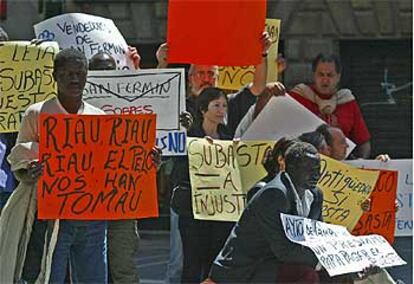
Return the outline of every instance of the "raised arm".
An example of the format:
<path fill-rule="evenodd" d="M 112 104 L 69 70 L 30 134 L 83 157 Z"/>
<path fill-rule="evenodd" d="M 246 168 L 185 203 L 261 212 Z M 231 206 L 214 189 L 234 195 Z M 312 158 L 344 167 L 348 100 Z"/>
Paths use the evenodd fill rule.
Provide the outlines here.
<path fill-rule="evenodd" d="M 255 66 L 255 69 L 253 81 L 249 88 L 252 94 L 257 96 L 262 93 L 266 85 L 267 75 L 267 57 L 268 51 L 272 43 L 269 34 L 266 32 L 264 32 L 261 37 L 262 50 L 261 57 L 262 55 L 261 62 L 261 63 Z"/>

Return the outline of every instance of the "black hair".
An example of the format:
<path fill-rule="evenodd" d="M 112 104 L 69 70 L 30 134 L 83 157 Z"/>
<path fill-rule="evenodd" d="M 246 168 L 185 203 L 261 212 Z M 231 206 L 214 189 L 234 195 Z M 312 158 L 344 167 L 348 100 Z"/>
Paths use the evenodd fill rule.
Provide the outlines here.
<path fill-rule="evenodd" d="M 300 167 L 305 165 L 310 162 L 312 163 L 317 162 L 318 164 L 320 159 L 319 154 L 316 148 L 310 144 L 305 142 L 298 142 L 291 145 L 286 151 L 285 156 L 286 170 Z"/>
<path fill-rule="evenodd" d="M 297 139 L 293 139 L 285 137 L 281 137 L 275 144 L 270 154 L 270 155 L 265 156 L 263 162 L 263 166 L 267 172 L 269 177 L 270 176 L 275 176 L 279 171 L 280 170 L 278 162 L 278 157 L 280 156 L 284 157 L 287 149 L 292 145 L 298 141 Z"/>
<path fill-rule="evenodd" d="M 317 149 L 320 151 L 323 144 L 327 142 L 326 141 L 324 135 L 321 133 L 315 130 L 315 131 L 303 133 L 298 138 L 300 141 L 308 143 L 312 145 Z"/>
<path fill-rule="evenodd" d="M 61 68 L 68 62 L 79 60 L 80 61 L 84 64 L 86 69 L 88 68 L 88 62 L 86 57 L 83 52 L 73 48 L 68 48 L 62 50 L 58 52 L 54 60 L 54 69 L 55 73 L 59 68 Z"/>
<path fill-rule="evenodd" d="M 89 61 L 89 70 L 115 70 L 116 68 L 116 63 L 115 59 L 107 52 L 101 51 L 91 57 Z M 106 64 L 104 63 L 109 63 L 113 65 L 115 67 L 112 69 L 105 69 L 102 67 Z"/>
<path fill-rule="evenodd" d="M 9 39 L 9 37 L 6 31 L 1 27 L 0 28 L 0 41 L 8 41 Z"/>
<path fill-rule="evenodd" d="M 341 74 L 342 72 L 342 65 L 340 60 L 338 56 L 333 54 L 328 55 L 326 54 L 321 53 L 316 56 L 312 63 L 312 71 L 315 72 L 317 67 L 319 63 L 323 62 L 324 63 L 328 62 L 326 63 L 334 62 L 335 66 L 335 69 L 338 74 Z"/>
<path fill-rule="evenodd" d="M 330 146 L 334 145 L 333 144 L 333 137 L 330 131 L 329 130 L 330 126 L 326 124 L 321 124 L 315 131 L 320 133 L 324 136 L 326 143 Z"/>
<path fill-rule="evenodd" d="M 203 90 L 197 98 L 196 100 L 197 106 L 197 119 L 200 121 L 204 120 L 202 114 L 203 110 L 204 112 L 208 110 L 208 106 L 211 101 L 218 99 L 221 97 L 225 98 L 226 102 L 228 102 L 227 96 L 218 88 L 212 87 L 208 87 Z"/>

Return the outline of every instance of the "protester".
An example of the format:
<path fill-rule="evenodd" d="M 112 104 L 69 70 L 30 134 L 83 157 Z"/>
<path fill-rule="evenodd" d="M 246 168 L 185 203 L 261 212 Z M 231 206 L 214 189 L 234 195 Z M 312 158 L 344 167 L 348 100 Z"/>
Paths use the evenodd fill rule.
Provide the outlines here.
<path fill-rule="evenodd" d="M 317 149 L 319 153 L 324 155 L 329 156 L 331 155 L 331 151 L 326 141 L 324 136 L 320 133 L 316 131 L 312 131 L 314 132 L 308 132 L 301 134 L 298 138 L 300 141 L 308 143 L 312 145 Z"/>
<path fill-rule="evenodd" d="M 324 124 L 322 124 L 314 131 L 320 133 L 324 138 L 327 144 L 327 151 L 326 155 L 329 157 L 339 161 L 343 161 L 346 157 L 346 153 L 349 146 L 346 141 L 346 138 L 341 129 L 331 126 Z M 371 205 L 371 199 L 369 198 L 362 203 L 361 204 L 361 208 L 365 211 L 370 211 Z M 382 162 L 386 162 L 390 160 L 389 154 L 381 154 L 377 155 L 376 159 Z M 398 199 L 395 202 L 395 210 L 398 211 Z"/>
<path fill-rule="evenodd" d="M 297 140 L 283 137 L 277 141 L 271 151 L 269 150 L 265 155 L 262 163 L 267 173 L 266 177 L 265 177 L 260 181 L 253 186 L 247 193 L 247 201 L 250 201 L 254 195 L 276 176 L 278 173 L 285 170 L 284 156 L 288 148 L 295 143 L 299 141 Z"/>
<path fill-rule="evenodd" d="M 323 124 L 318 127 L 315 131 L 302 134 L 298 137 L 302 141 L 307 142 L 317 147 L 320 153 L 332 158 L 340 161 L 345 158 L 345 154 L 348 147 L 345 136 L 339 128 L 334 127 Z M 380 269 L 377 267 L 372 267 L 366 269 L 357 275 L 358 277 L 353 281 L 354 275 L 349 275 L 333 278 L 329 277 L 326 273 L 321 274 L 323 279 L 331 283 L 335 283 L 341 281 L 353 282 L 362 284 L 363 283 L 372 283 L 373 279 L 381 279 L 381 283 L 393 283 L 392 277 L 389 274 L 385 269 Z M 369 197 L 367 200 L 361 203 L 361 209 L 366 212 L 371 210 L 371 200 Z M 388 155 L 384 154 L 377 156 L 378 160 L 387 161 Z M 398 203 L 396 199 L 395 204 L 395 210 L 398 211 Z"/>
<path fill-rule="evenodd" d="M 137 228 L 137 220 L 132 219 L 130 220 L 114 220 L 108 221 L 107 237 L 109 277 L 108 276 L 109 282 L 116 284 L 119 283 L 135 283 L 139 282 L 139 278 L 136 261 L 137 257 L 140 239 Z M 94 55 L 89 62 L 89 70 L 116 70 L 116 62 L 108 53 L 101 52 Z"/>
<path fill-rule="evenodd" d="M 327 144 L 328 150 L 329 155 L 328 156 L 336 160 L 341 161 L 345 160 L 349 146 L 347 142 L 344 134 L 341 129 L 327 125 L 328 124 L 321 124 L 316 130 L 316 132 L 320 133 L 324 138 Z"/>
<path fill-rule="evenodd" d="M 215 256 L 223 245 L 226 238 L 231 229 L 233 222 L 227 222 L 195 220 L 193 217 L 191 203 L 191 187 L 189 173 L 188 158 L 184 159 L 180 159 L 180 165 L 174 168 L 173 177 L 176 182 L 176 187 L 172 201 L 172 206 L 179 214 L 179 230 L 181 236 L 184 256 L 183 265 L 183 270 L 181 279 L 182 283 L 198 283 L 207 277 L 211 264 Z M 207 88 L 202 91 L 197 100 L 197 106 L 198 114 L 192 127 L 187 134 L 190 137 L 209 137 L 213 139 L 232 139 L 223 123 L 227 110 L 227 96 L 217 88 Z"/>
<path fill-rule="evenodd" d="M 45 237 L 48 241 L 44 247 L 43 258 L 50 261 L 43 261 L 37 281 L 43 282 L 62 283 L 65 279 L 68 262 L 70 266 L 71 278 L 73 282 L 92 282 L 107 283 L 107 273 L 105 243 L 106 221 L 73 221 L 67 220 L 41 221 L 36 218 L 36 194 L 37 182 L 43 171 L 43 166 L 38 160 L 39 130 L 39 118 L 41 113 L 82 114 L 104 114 L 102 111 L 90 105 L 82 100 L 82 93 L 86 82 L 88 66 L 87 60 L 83 53 L 74 49 L 66 49 L 59 52 L 55 57 L 53 75 L 58 87 L 57 97 L 31 106 L 26 110 L 18 136 L 16 145 L 12 150 L 8 159 L 16 176 L 21 183 L 3 213 L 0 226 L 0 252 L 1 256 L 0 275 L 8 283 L 20 280 L 21 269 L 33 223 L 44 222 L 47 228 Z M 6 256 L 11 264 L 7 265 L 4 264 Z M 11 242 L 10 237 L 16 239 Z M 5 230 L 10 232 L 6 235 Z"/>
<path fill-rule="evenodd" d="M 261 63 L 255 66 L 254 79 L 252 83 L 243 88 L 235 94 L 231 95 L 229 99 L 228 120 L 228 125 L 237 125 L 248 109 L 255 101 L 257 96 L 262 92 L 266 85 L 267 67 L 267 62 L 266 57 L 271 44 L 270 38 L 267 32 L 261 35 L 262 49 L 262 58 Z M 180 119 L 184 124 L 187 129 L 191 126 L 193 118 L 197 112 L 196 108 L 198 95 L 206 88 L 217 86 L 218 72 L 218 66 L 214 65 L 202 65 L 192 64 L 189 69 L 188 76 L 186 103 L 186 111 L 180 115 Z M 178 230 L 173 228 L 178 228 L 178 215 L 171 209 L 170 222 L 170 257 L 167 269 L 166 283 L 176 283 L 180 282 L 181 269 L 182 265 L 182 253 L 180 236 Z M 168 44 L 162 43 L 155 54 L 158 62 L 157 68 L 168 68 Z M 177 157 L 173 166 L 173 172 L 176 166 L 180 167 L 183 161 Z M 235 128 L 229 127 L 230 135 L 234 132 Z M 177 184 L 175 180 L 172 180 L 173 184 Z"/>
<path fill-rule="evenodd" d="M 267 67 L 267 54 L 272 42 L 268 33 L 264 32 L 261 37 L 262 50 L 261 51 L 262 59 L 260 63 L 256 65 L 253 77 L 253 82 L 244 87 L 238 92 L 229 96 L 228 126 L 229 130 L 233 133 L 241 119 L 245 114 L 252 104 L 254 104 L 258 95 L 262 93 L 266 85 Z M 218 77 L 218 65 L 203 65 L 191 64 L 188 75 L 188 88 L 186 105 L 189 112 L 194 115 L 194 107 L 196 104 L 195 100 L 204 88 L 216 86 Z M 157 68 L 166 68 L 168 65 L 168 44 L 162 43 L 156 53 L 158 63 Z"/>
<path fill-rule="evenodd" d="M 139 276 L 136 263 L 140 238 L 138 232 L 136 219 L 132 219 L 130 220 L 114 220 L 108 221 L 107 239 L 108 251 L 108 277 L 110 283 L 135 283 L 139 282 Z M 89 62 L 89 70 L 116 70 L 116 63 L 113 57 L 106 53 L 101 52 L 94 55 Z M 155 164 L 159 164 L 161 157 L 160 150 L 155 146 L 152 151 L 152 160 Z M 140 61 L 140 57 L 135 48 L 134 51 L 135 55 Z"/>
<path fill-rule="evenodd" d="M 280 213 L 283 213 L 308 217 L 311 212 L 313 194 L 308 190 L 314 188 L 320 176 L 319 155 L 314 147 L 306 143 L 298 142 L 288 147 L 284 159 L 285 171 L 279 173 L 254 195 L 247 205 L 240 219 L 234 227 L 224 246 L 216 258 L 210 272 L 210 279 L 217 283 L 274 283 L 278 280 L 277 269 L 281 262 L 286 263 L 305 265 L 312 269 L 303 270 L 305 274 L 301 276 L 302 281 L 313 283 L 317 282 L 318 276 L 313 270 L 317 263 L 317 259 L 309 249 L 291 242 L 286 238 L 280 218 Z M 315 204 L 316 211 L 320 213 L 321 209 Z M 280 153 L 275 149 L 273 153 Z M 275 157 L 272 159 L 277 160 L 279 156 Z"/>
<path fill-rule="evenodd" d="M 329 152 L 328 156 L 337 160 L 341 161 L 345 160 L 347 150 L 349 146 L 347 143 L 346 138 L 344 134 L 340 128 L 335 127 L 324 124 L 321 124 L 315 131 L 321 133 L 324 137 L 327 143 L 328 148 L 327 151 Z M 382 162 L 386 162 L 390 160 L 389 154 L 378 154 L 375 159 Z"/>
<path fill-rule="evenodd" d="M 295 87 L 288 93 L 294 98 L 312 112 L 330 125 L 340 128 L 343 131 L 344 135 L 358 145 L 353 152 L 356 158 L 369 158 L 371 149 L 370 142 L 371 137 L 355 98 L 349 89 L 338 89 L 338 85 L 341 77 L 342 67 L 340 60 L 336 55 L 331 55 L 319 54 L 314 60 L 312 64 L 313 76 L 313 84 L 309 85 L 304 84 L 300 84 Z"/>
<path fill-rule="evenodd" d="M 341 129 L 347 138 L 351 139 L 357 146 L 353 153 L 353 158 L 368 158 L 371 150 L 370 143 L 370 135 L 355 98 L 349 89 L 338 89 L 338 85 L 341 77 L 342 67 L 339 58 L 334 55 L 328 56 L 320 53 L 314 60 L 312 65 L 313 71 L 313 84 L 309 86 L 305 84 L 300 84 L 294 87 L 288 94 L 330 125 Z M 270 96 L 262 98 L 261 104 L 258 102 L 245 116 L 236 130 L 235 137 L 240 137 L 245 132 L 252 122 L 262 110 L 268 101 Z"/>

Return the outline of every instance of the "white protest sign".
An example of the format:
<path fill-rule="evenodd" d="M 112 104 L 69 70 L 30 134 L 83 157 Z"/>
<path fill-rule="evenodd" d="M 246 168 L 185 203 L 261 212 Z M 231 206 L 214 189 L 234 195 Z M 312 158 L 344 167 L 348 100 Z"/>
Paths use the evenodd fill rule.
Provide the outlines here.
<path fill-rule="evenodd" d="M 89 71 L 86 85 L 84 91 L 83 97 L 85 101 L 101 109 L 108 114 L 142 114 L 153 113 L 157 114 L 157 146 L 163 151 L 163 155 L 186 155 L 186 134 L 179 121 L 179 114 L 185 110 L 185 77 L 183 69 L 145 69 L 136 71 Z"/>
<path fill-rule="evenodd" d="M 125 40 L 117 28 L 112 20 L 101 17 L 79 13 L 70 13 L 53 17 L 34 25 L 35 34 L 37 38 L 53 41 L 57 41 L 61 49 L 70 48 L 75 48 L 83 52 L 88 59 L 98 52 L 105 52 L 110 54 L 116 61 L 118 69 L 134 69 L 132 61 L 128 56 L 128 46 Z"/>
<path fill-rule="evenodd" d="M 387 241 L 383 237 L 378 235 L 360 236 L 353 236 L 343 227 L 301 217 L 281 213 L 281 219 L 284 229 L 287 238 L 291 241 L 310 248 L 318 259 L 321 264 L 327 271 L 330 276 L 340 275 L 343 274 L 357 272 L 371 265 L 375 265 L 382 268 L 407 264 L 399 256 Z"/>
<path fill-rule="evenodd" d="M 295 100 L 286 94 L 286 96 L 272 97 L 265 107 L 251 124 L 241 138 L 242 141 L 251 140 L 277 140 L 282 137 L 287 136 L 297 137 L 303 133 L 313 131 L 319 126 L 326 123 Z M 349 146 L 347 153 L 348 156 L 356 146 L 351 140 L 346 139 Z"/>
<path fill-rule="evenodd" d="M 354 166 L 364 168 L 374 169 L 393 170 L 398 171 L 398 179 L 397 196 L 399 207 L 396 216 L 395 236 L 412 236 L 413 228 L 413 179 L 412 175 L 413 171 L 412 159 L 402 159 L 400 160 L 391 160 L 387 162 L 383 162 L 376 160 L 359 160 L 345 161 Z"/>

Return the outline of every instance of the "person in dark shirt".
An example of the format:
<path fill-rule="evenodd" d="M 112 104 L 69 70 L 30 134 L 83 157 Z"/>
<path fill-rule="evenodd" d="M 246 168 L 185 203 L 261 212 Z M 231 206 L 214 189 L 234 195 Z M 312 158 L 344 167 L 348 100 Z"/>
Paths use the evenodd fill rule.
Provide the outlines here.
<path fill-rule="evenodd" d="M 224 246 L 213 263 L 210 273 L 210 279 L 217 283 L 275 283 L 278 278 L 277 267 L 283 263 L 299 264 L 308 266 L 310 275 L 306 275 L 302 281 L 312 278 L 314 280 L 317 275 L 313 270 L 317 263 L 317 259 L 309 249 L 293 243 L 286 238 L 280 218 L 280 213 L 292 214 L 316 219 L 320 218 L 321 209 L 322 201 L 315 203 L 311 189 L 315 188 L 317 182 L 320 176 L 320 158 L 316 149 L 308 143 L 296 142 L 287 148 L 284 158 L 284 164 L 285 170 L 280 172 L 260 190 L 254 196 L 248 203 L 240 219 L 233 228 Z M 279 157 L 273 157 L 276 161 Z"/>
<path fill-rule="evenodd" d="M 207 221 L 194 219 L 192 214 L 189 169 L 187 156 L 185 159 L 179 157 L 180 167 L 174 167 L 173 177 L 176 182 L 176 191 L 187 191 L 188 197 L 186 200 L 187 215 L 179 211 L 179 229 L 182 241 L 184 258 L 183 263 L 183 270 L 181 280 L 184 283 L 199 283 L 207 277 L 212 261 L 223 245 L 234 223 L 232 222 Z M 187 135 L 190 137 L 208 137 L 213 139 L 226 140 L 233 139 L 228 133 L 227 129 L 223 122 L 227 112 L 227 97 L 223 92 L 216 88 L 206 88 L 201 93 L 197 99 L 197 115 L 194 123 Z M 179 195 L 175 192 L 173 198 L 174 204 L 174 198 Z"/>

